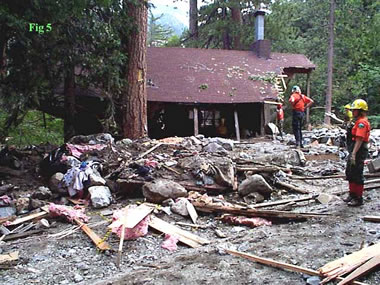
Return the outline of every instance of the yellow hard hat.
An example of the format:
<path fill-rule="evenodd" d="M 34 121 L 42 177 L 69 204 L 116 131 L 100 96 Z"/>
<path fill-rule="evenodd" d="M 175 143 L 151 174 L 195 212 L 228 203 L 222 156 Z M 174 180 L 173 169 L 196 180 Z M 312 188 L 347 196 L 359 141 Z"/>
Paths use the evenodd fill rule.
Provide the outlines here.
<path fill-rule="evenodd" d="M 353 110 L 359 110 L 368 111 L 368 106 L 365 100 L 361 99 L 356 99 L 358 100 L 355 100 L 352 104 L 350 109 Z"/>
<path fill-rule="evenodd" d="M 351 109 L 351 104 L 348 104 L 344 106 L 344 109 Z"/>

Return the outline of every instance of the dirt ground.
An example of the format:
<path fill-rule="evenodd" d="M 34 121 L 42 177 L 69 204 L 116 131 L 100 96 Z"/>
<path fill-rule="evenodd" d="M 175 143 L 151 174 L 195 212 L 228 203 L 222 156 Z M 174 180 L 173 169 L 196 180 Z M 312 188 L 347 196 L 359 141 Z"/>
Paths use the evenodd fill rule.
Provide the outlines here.
<path fill-rule="evenodd" d="M 309 219 L 302 222 L 289 221 L 255 228 L 228 225 L 218 220 L 216 216 L 208 214 L 200 215 L 198 222 L 203 228 L 179 226 L 209 240 L 211 244 L 195 249 L 179 244 L 177 251 L 171 252 L 161 247 L 163 235 L 150 229 L 147 236 L 131 241 L 125 241 L 121 265 L 119 269 L 115 266 L 116 252 L 98 252 L 94 245 L 84 233 L 74 225 L 64 222 L 53 220 L 50 228 L 40 234 L 4 243 L 0 247 L 0 254 L 18 250 L 21 257 L 16 264 L 0 267 L 0 284 L 90 284 L 97 285 L 120 284 L 266 284 L 291 285 L 306 284 L 309 276 L 270 267 L 227 254 L 224 249 L 232 249 L 316 270 L 325 264 L 368 245 L 380 242 L 380 224 L 362 221 L 361 217 L 365 215 L 380 215 L 380 191 L 376 189 L 365 192 L 365 204 L 357 208 L 350 208 L 337 196 L 325 206 L 313 200 L 286 206 L 279 206 L 271 208 L 299 212 L 326 213 L 330 216 Z M 323 192 L 327 193 L 346 192 L 347 182 L 342 179 L 298 181 L 296 186 L 317 193 Z M 106 234 L 109 216 L 105 217 L 100 215 L 101 210 L 89 210 L 85 212 L 91 217 L 89 226 L 102 237 Z M 171 223 L 180 222 L 191 223 L 190 219 L 174 214 L 169 216 L 160 212 L 157 216 Z M 378 270 L 358 280 L 367 284 L 380 284 L 380 271 Z M 127 205 L 144 200 L 122 198 L 106 209 L 119 209 Z M 118 248 L 118 237 L 112 233 L 107 240 L 114 250 Z M 76 229 L 73 233 L 60 238 L 55 235 L 69 229 Z M 286 194 L 279 198 L 285 199 L 302 197 L 302 194 Z M 221 239 L 215 233 L 216 228 L 227 236 Z M 30 187 L 38 186 L 39 181 L 30 181 Z M 235 199 L 232 193 L 226 199 Z"/>

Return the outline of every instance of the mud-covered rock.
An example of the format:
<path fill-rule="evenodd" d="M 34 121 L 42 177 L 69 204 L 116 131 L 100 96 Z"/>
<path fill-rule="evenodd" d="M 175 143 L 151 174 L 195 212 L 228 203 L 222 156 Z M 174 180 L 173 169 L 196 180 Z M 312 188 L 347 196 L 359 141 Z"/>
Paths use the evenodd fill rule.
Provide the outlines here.
<path fill-rule="evenodd" d="M 272 193 L 273 189 L 266 181 L 262 176 L 258 174 L 253 174 L 255 175 L 250 176 L 241 183 L 238 188 L 238 191 L 240 195 L 245 196 L 251 193 L 257 192 L 261 194 L 266 197 L 271 195 L 270 194 Z"/>
<path fill-rule="evenodd" d="M 189 203 L 187 199 L 185 198 L 180 198 L 176 200 L 176 202 L 171 205 L 171 211 L 180 215 L 184 216 L 188 216 L 189 214 L 188 210 L 187 209 L 187 203 Z"/>
<path fill-rule="evenodd" d="M 93 186 L 88 189 L 88 190 L 90 194 L 91 203 L 94 208 L 101 208 L 106 207 L 110 205 L 112 201 L 112 196 L 110 190 L 107 186 Z"/>
<path fill-rule="evenodd" d="M 64 176 L 64 174 L 57 172 L 50 178 L 49 183 L 49 187 L 50 189 L 53 193 L 64 194 L 66 193 L 66 189 L 65 191 L 61 186 L 61 182 Z"/>
<path fill-rule="evenodd" d="M 47 200 L 52 198 L 52 193 L 49 188 L 44 186 L 40 186 L 32 195 L 32 198 L 37 199 L 43 200 Z"/>
<path fill-rule="evenodd" d="M 165 200 L 169 198 L 175 199 L 181 197 L 187 196 L 187 192 L 185 188 L 179 184 L 175 182 L 169 180 L 163 179 L 157 179 L 157 180 L 150 182 L 144 184 L 142 188 L 144 197 L 146 197 L 149 202 L 160 203 Z"/>

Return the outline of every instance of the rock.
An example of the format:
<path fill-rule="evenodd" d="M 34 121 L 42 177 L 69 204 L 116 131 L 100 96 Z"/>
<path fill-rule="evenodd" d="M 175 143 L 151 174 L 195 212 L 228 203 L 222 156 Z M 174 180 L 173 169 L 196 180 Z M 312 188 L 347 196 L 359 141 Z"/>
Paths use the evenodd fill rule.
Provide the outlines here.
<path fill-rule="evenodd" d="M 26 198 L 27 197 L 23 198 L 18 198 L 15 202 L 16 210 L 18 215 L 24 214 L 29 212 L 30 202 L 30 198 Z"/>
<path fill-rule="evenodd" d="M 110 205 L 112 201 L 112 196 L 110 190 L 107 186 L 93 186 L 88 189 L 91 197 L 92 206 L 95 208 L 99 208 L 106 207 Z"/>
<path fill-rule="evenodd" d="M 45 204 L 46 203 L 42 201 L 37 199 L 30 199 L 30 208 L 31 210 L 43 207 Z"/>
<path fill-rule="evenodd" d="M 165 200 L 169 198 L 175 199 L 181 197 L 187 196 L 187 192 L 185 188 L 179 184 L 175 182 L 169 180 L 163 179 L 157 179 L 157 180 L 150 182 L 145 183 L 142 188 L 144 197 L 146 197 L 149 202 L 160 203 Z"/>
<path fill-rule="evenodd" d="M 233 140 L 217 137 L 213 137 L 215 138 L 210 138 L 209 141 L 211 143 L 216 143 L 223 147 L 226 150 L 232 151 L 234 146 L 234 142 Z"/>
<path fill-rule="evenodd" d="M 223 153 L 227 154 L 228 152 L 220 145 L 214 142 L 209 143 L 207 146 L 205 146 L 203 150 L 206 152 L 215 153 Z"/>
<path fill-rule="evenodd" d="M 184 216 L 188 216 L 189 214 L 188 210 L 187 209 L 187 203 L 189 203 L 187 199 L 185 198 L 178 198 L 175 203 L 171 205 L 171 211 L 180 215 Z"/>
<path fill-rule="evenodd" d="M 36 191 L 32 194 L 32 198 L 43 200 L 47 200 L 52 198 L 52 193 L 49 188 L 48 188 L 44 186 L 40 186 L 37 191 Z"/>
<path fill-rule="evenodd" d="M 130 139 L 124 138 L 126 139 L 123 139 L 117 142 L 116 144 L 119 145 L 129 145 L 133 143 L 134 142 Z"/>
<path fill-rule="evenodd" d="M 6 206 L 8 207 L 0 207 L 0 218 L 5 218 L 16 214 L 16 210 L 15 208 L 11 206 Z"/>
<path fill-rule="evenodd" d="M 306 283 L 308 285 L 319 285 L 321 281 L 321 279 L 317 276 L 314 276 L 307 278 Z"/>
<path fill-rule="evenodd" d="M 245 202 L 250 204 L 253 203 L 260 203 L 264 201 L 265 199 L 265 197 L 259 193 L 258 192 L 254 192 L 247 195 L 243 198 Z"/>
<path fill-rule="evenodd" d="M 74 280 L 77 284 L 78 283 L 84 280 L 84 279 L 81 274 L 76 273 L 74 276 Z"/>
<path fill-rule="evenodd" d="M 62 194 L 66 194 L 68 192 L 60 186 L 60 184 L 64 176 L 64 174 L 57 172 L 50 178 L 49 182 L 49 186 L 50 190 L 54 193 Z"/>
<path fill-rule="evenodd" d="M 268 196 L 272 193 L 273 189 L 272 188 L 265 180 L 262 176 L 258 174 L 254 174 L 246 179 L 239 185 L 238 189 L 238 193 L 243 196 L 245 196 L 251 193 L 258 192 L 264 196 Z"/>

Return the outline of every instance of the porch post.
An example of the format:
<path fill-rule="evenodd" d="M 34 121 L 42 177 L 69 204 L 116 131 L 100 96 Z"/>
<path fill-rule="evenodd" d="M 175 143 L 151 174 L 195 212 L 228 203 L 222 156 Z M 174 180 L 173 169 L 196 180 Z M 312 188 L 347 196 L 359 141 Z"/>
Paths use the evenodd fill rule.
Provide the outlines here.
<path fill-rule="evenodd" d="M 238 114 L 236 108 L 234 111 L 234 118 L 235 126 L 236 138 L 239 142 L 240 140 L 240 132 L 239 127 Z"/>
<path fill-rule="evenodd" d="M 194 136 L 197 136 L 199 134 L 198 121 L 198 108 L 196 107 L 193 108 L 193 112 L 194 128 Z"/>
<path fill-rule="evenodd" d="M 310 97 L 310 80 L 311 72 L 310 72 L 308 73 L 307 74 L 307 83 L 306 96 Z M 306 121 L 307 129 L 310 122 L 310 108 L 307 108 L 306 113 Z"/>

